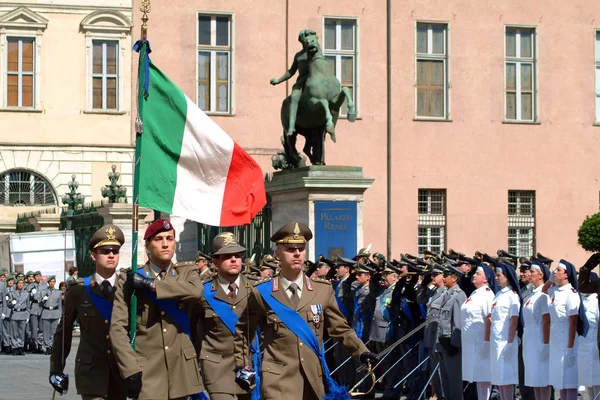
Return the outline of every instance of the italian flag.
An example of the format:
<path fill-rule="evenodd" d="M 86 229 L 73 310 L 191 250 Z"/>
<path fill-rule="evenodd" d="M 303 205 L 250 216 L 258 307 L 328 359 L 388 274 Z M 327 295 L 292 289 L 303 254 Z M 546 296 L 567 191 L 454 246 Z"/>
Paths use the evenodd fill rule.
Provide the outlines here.
<path fill-rule="evenodd" d="M 231 226 L 251 223 L 251 219 L 266 205 L 266 197 L 263 173 L 257 163 L 224 131 L 190 100 L 172 81 L 150 62 L 148 96 L 140 106 L 140 116 L 143 122 L 143 132 L 141 138 L 141 155 L 139 169 L 139 205 L 161 211 L 198 222 L 215 226 Z"/>

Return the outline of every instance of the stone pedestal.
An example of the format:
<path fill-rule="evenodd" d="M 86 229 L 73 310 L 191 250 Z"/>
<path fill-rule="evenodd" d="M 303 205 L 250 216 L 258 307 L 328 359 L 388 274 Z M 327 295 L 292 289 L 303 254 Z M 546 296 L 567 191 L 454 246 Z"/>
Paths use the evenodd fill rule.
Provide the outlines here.
<path fill-rule="evenodd" d="M 352 258 L 363 245 L 363 213 L 364 193 L 372 184 L 374 180 L 364 177 L 362 167 L 346 166 L 311 166 L 295 169 L 275 172 L 271 182 L 267 183 L 267 193 L 271 196 L 273 233 L 289 221 L 296 220 L 306 223 L 315 235 L 309 243 L 307 258 L 314 261 L 320 254 L 329 258 L 336 254 Z"/>
<path fill-rule="evenodd" d="M 29 218 L 30 224 L 34 226 L 35 231 L 58 231 L 60 228 L 60 214 L 58 213 L 50 214 L 42 213 L 37 214 Z"/>
<path fill-rule="evenodd" d="M 98 209 L 98 213 L 104 217 L 104 224 L 112 224 L 118 226 L 123 232 L 125 236 L 125 244 L 123 245 L 120 253 L 119 268 L 127 268 L 131 267 L 132 249 L 132 216 L 133 208 L 131 204 L 121 203 L 110 203 Z M 147 226 L 144 221 L 147 216 L 153 212 L 151 209 L 139 207 L 139 211 L 137 261 L 138 265 L 146 262 L 146 257 L 143 237 Z"/>

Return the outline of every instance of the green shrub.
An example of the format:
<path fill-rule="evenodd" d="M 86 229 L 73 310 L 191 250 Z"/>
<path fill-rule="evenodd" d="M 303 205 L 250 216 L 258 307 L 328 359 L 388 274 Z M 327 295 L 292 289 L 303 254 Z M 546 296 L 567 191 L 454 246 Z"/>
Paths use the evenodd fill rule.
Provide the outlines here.
<path fill-rule="evenodd" d="M 600 252 L 600 213 L 597 213 L 591 216 L 587 216 L 580 227 L 578 231 L 578 244 L 585 250 L 591 252 Z"/>

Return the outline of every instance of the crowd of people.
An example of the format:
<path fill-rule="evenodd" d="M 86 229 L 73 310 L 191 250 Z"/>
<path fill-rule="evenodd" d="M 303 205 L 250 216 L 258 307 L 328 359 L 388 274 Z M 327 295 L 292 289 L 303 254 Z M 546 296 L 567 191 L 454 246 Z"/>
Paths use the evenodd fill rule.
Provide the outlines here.
<path fill-rule="evenodd" d="M 40 271 L 19 272 L 14 275 L 8 274 L 6 269 L 1 269 L 0 274 L 0 335 L 1 351 L 6 354 L 11 354 L 15 356 L 23 356 L 26 352 L 42 354 L 50 354 L 55 331 L 62 312 L 62 304 L 63 296 L 66 290 L 66 284 L 63 282 L 56 288 L 56 276 L 43 276 Z"/>
<path fill-rule="evenodd" d="M 495 257 L 477 252 L 472 258 L 458 252 L 426 253 L 421 258 L 402 253 L 397 261 L 364 247 L 353 258 L 320 256 L 315 262 L 306 261 L 306 244 L 313 236 L 308 226 L 292 220 L 272 236 L 275 252 L 255 261 L 232 233 L 224 232 L 215 237 L 210 255 L 200 252 L 196 261 L 172 263 L 175 250 L 175 230 L 166 219 L 153 222 L 143 236 L 149 261 L 138 269 L 118 268 L 120 249 L 125 240 L 122 230 L 110 224 L 99 229 L 88 243 L 97 270 L 90 277 L 70 279 L 65 295 L 54 287 L 54 277 L 48 277 L 47 288 L 38 272 L 23 275 L 27 282 L 8 276 L 2 289 L 3 333 L 9 332 L 8 346 L 13 354 L 21 354 L 28 342 L 34 351 L 50 352 L 50 382 L 60 394 L 69 386 L 64 366 L 71 349 L 73 325 L 79 320 L 81 332 L 76 360 L 75 385 L 82 398 L 121 399 L 297 399 L 346 398 L 348 390 L 357 397 L 399 399 L 511 399 L 550 400 L 558 389 L 562 400 L 576 400 L 579 387 L 585 387 L 591 400 L 600 394 L 600 364 L 598 348 L 598 295 L 600 284 L 592 270 L 600 263 L 600 254 L 594 254 L 579 271 L 565 259 L 557 263 L 538 253 L 536 257 L 520 258 L 500 249 Z M 38 314 L 42 340 L 25 334 L 33 316 Z M 54 340 L 43 335 L 56 329 Z"/>

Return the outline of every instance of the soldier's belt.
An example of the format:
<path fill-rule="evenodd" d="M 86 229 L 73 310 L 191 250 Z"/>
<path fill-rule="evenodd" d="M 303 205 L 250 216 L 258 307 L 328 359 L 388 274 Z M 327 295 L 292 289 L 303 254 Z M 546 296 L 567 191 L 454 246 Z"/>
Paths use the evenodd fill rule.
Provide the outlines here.
<path fill-rule="evenodd" d="M 48 310 L 56 310 L 59 308 L 57 307 L 49 307 L 43 306 L 43 309 Z"/>
<path fill-rule="evenodd" d="M 26 308 L 13 308 L 12 310 L 15 312 L 20 312 L 29 310 Z"/>

